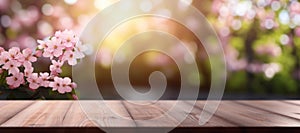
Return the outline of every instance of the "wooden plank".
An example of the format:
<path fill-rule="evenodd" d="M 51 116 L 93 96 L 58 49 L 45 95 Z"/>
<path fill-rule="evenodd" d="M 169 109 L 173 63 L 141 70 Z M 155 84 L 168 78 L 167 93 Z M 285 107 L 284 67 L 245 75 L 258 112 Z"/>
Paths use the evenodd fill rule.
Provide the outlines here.
<path fill-rule="evenodd" d="M 188 113 L 188 115 L 185 120 L 183 120 L 179 126 L 180 127 L 198 127 L 199 125 L 199 115 L 202 111 L 202 109 L 200 108 L 194 107 L 190 112 L 189 108 L 190 109 L 192 105 L 192 101 L 182 101 L 186 104 L 180 104 L 181 108 L 178 110 L 169 110 L 174 106 L 175 102 L 171 100 L 167 100 L 169 101 L 161 101 L 156 104 L 158 106 L 164 110 L 165 112 L 170 111 L 169 114 L 177 120 L 179 121 L 183 119 L 181 118 L 183 115 Z M 207 127 L 230 127 L 237 126 L 233 123 L 231 123 L 219 117 L 215 116 L 214 116 L 204 125 L 202 126 Z"/>
<path fill-rule="evenodd" d="M 245 105 L 230 101 L 222 101 L 218 109 L 215 113 L 214 115 L 218 116 L 226 120 L 236 124 L 240 126 L 260 126 L 258 127 L 265 126 L 295 126 L 299 125 L 299 121 L 292 118 L 287 117 L 276 114 L 270 112 L 255 108 L 251 107 Z M 196 106 L 203 109 L 204 105 L 204 102 L 197 102 Z"/>
<path fill-rule="evenodd" d="M 193 107 L 192 106 L 186 103 L 182 102 L 176 104 L 180 104 L 182 108 L 178 109 L 175 110 L 174 107 L 176 103 L 175 101 L 160 101 L 155 104 L 155 105 L 163 110 L 163 112 L 169 112 L 167 113 L 178 121 L 181 122 L 179 126 L 181 127 L 185 126 L 194 127 L 192 126 L 197 126 L 199 125 L 197 120 L 197 116 L 192 115 L 189 111 L 188 109 Z M 182 117 L 186 117 L 185 119 Z"/>
<path fill-rule="evenodd" d="M 225 119 L 216 115 L 213 115 L 209 121 L 205 124 L 202 126 L 209 127 L 233 127 L 239 125 L 233 122 L 229 121 L 228 121 Z M 199 117 L 202 111 L 203 111 L 203 107 L 206 101 L 197 101 L 194 107 L 194 108 L 191 113 L 192 114 L 195 116 L 197 116 L 197 122 L 199 122 Z M 191 104 L 191 102 L 187 101 L 186 102 Z M 199 106 L 196 106 L 197 105 Z"/>
<path fill-rule="evenodd" d="M 65 115 L 72 103 L 72 101 L 35 101 L 35 103 L 19 113 L 1 125 L 2 126 L 15 127 L 13 126 L 32 127 L 38 126 L 41 127 L 56 127 L 63 126 L 62 123 Z"/>
<path fill-rule="evenodd" d="M 178 125 L 182 116 L 187 115 L 186 119 L 178 127 L 200 127 L 198 124 L 200 114 L 206 101 L 197 101 L 195 108 L 190 113 L 188 109 L 192 107 L 191 101 L 180 101 L 183 102 L 177 110 L 170 110 L 177 101 L 160 101 L 156 102 L 150 101 L 136 101 L 132 102 L 114 100 L 101 102 L 97 101 L 71 101 L 0 101 L 0 113 L 5 115 L 0 115 L 0 123 L 2 127 L 97 127 L 97 125 L 104 127 L 172 127 Z M 203 127 L 234 127 L 238 126 L 249 127 L 263 127 L 286 126 L 300 126 L 300 102 L 296 101 L 223 101 L 214 115 Z M 87 117 L 84 111 L 88 111 L 89 117 Z M 88 118 L 95 118 L 94 122 Z M 95 120 L 98 124 L 94 124 Z M 84 110 L 80 108 L 83 106 Z"/>
<path fill-rule="evenodd" d="M 267 111 L 278 114 L 279 115 L 285 116 L 296 119 L 300 120 L 300 107 L 295 105 L 290 104 L 279 101 L 270 101 L 266 100 L 262 101 L 263 100 L 259 100 L 255 101 L 235 101 L 241 104 L 247 105 L 252 107 L 259 108 L 259 109 Z M 300 123 L 297 124 L 300 125 Z"/>
<path fill-rule="evenodd" d="M 0 104 L 1 104 L 0 109 L 0 125 L 1 125 L 5 122 L 10 119 L 21 111 L 23 110 L 32 104 L 33 104 L 33 101 L 1 101 Z"/>
<path fill-rule="evenodd" d="M 123 103 L 125 107 L 131 115 L 135 122 L 138 127 L 172 127 L 179 124 L 179 123 L 176 119 L 171 116 L 167 114 L 165 114 L 164 110 L 154 105 L 157 104 L 152 101 L 133 101 L 127 102 L 129 101 L 123 101 Z"/>
<path fill-rule="evenodd" d="M 298 106 L 300 106 L 300 101 L 298 100 L 282 100 L 282 102 L 288 103 Z"/>
<path fill-rule="evenodd" d="M 136 126 L 134 122 L 131 118 L 129 114 L 122 104 L 121 101 L 104 101 L 106 102 L 100 101 L 82 101 L 81 100 L 80 105 L 83 109 L 83 110 L 88 116 L 89 121 L 92 121 L 96 124 L 93 124 L 102 127 L 134 127 Z M 70 122 L 64 122 L 67 123 L 71 123 L 71 125 L 74 118 L 70 118 L 70 117 L 74 117 L 72 113 L 74 114 L 74 112 L 70 112 L 71 114 L 67 114 L 66 119 L 72 121 Z M 81 123 L 82 126 L 86 125 L 83 123 Z M 82 117 L 82 114 L 80 114 L 80 117 Z M 93 125 L 88 124 L 92 127 Z M 78 107 L 74 107 L 77 108 L 78 110 Z M 76 116 L 76 111 L 75 114 Z"/>
<path fill-rule="evenodd" d="M 13 101 L 1 101 L 0 104 L 0 108 L 12 102 Z M 15 102 L 17 102 L 16 100 Z"/>
<path fill-rule="evenodd" d="M 63 126 L 70 127 L 96 127 L 96 126 L 92 121 L 91 122 L 81 108 L 80 105 L 79 101 L 74 101 L 71 106 L 68 112 L 66 113 L 65 118 L 63 121 Z"/>

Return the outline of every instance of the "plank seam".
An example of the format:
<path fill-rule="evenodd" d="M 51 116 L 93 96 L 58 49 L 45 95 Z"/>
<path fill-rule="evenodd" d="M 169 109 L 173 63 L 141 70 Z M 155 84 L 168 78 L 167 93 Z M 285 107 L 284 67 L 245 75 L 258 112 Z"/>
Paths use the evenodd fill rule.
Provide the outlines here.
<path fill-rule="evenodd" d="M 241 126 L 241 125 L 233 121 L 229 120 L 226 120 L 228 119 L 221 117 L 223 116 L 217 115 L 216 113 L 212 115 L 227 122 L 234 125 Z M 194 107 L 196 107 L 196 108 L 208 113 L 212 113 L 204 110 L 202 110 L 204 109 L 198 106 L 197 107 L 197 103 L 196 102 Z M 191 105 L 193 104 L 188 103 L 190 102 L 184 101 L 185 102 Z"/>
<path fill-rule="evenodd" d="M 63 124 L 67 114 L 68 114 L 69 111 L 71 107 L 71 106 L 75 103 L 72 101 L 64 115 L 62 120 L 62 124 Z"/>
<path fill-rule="evenodd" d="M 180 124 L 177 126 L 181 126 L 181 125 L 184 121 L 185 120 L 189 118 L 187 117 L 191 117 L 191 121 L 192 120 L 197 122 L 198 120 L 197 119 L 193 119 L 192 115 L 190 113 L 186 115 L 188 116 L 183 120 L 181 122 L 180 119 L 176 118 L 177 117 L 173 114 L 167 114 L 169 113 L 166 114 L 165 111 L 169 112 L 167 111 L 169 111 L 167 107 L 166 109 L 163 105 L 167 104 L 169 103 L 165 103 L 163 104 L 159 104 L 155 106 L 158 107 L 163 113 L 167 115 L 178 123 Z M 184 110 L 183 112 L 185 112 Z"/>
<path fill-rule="evenodd" d="M 138 125 L 133 116 L 130 112 L 129 110 L 126 106 L 123 100 L 122 102 L 121 100 L 121 104 L 125 109 L 133 121 L 135 125 L 135 126 L 139 126 Z"/>

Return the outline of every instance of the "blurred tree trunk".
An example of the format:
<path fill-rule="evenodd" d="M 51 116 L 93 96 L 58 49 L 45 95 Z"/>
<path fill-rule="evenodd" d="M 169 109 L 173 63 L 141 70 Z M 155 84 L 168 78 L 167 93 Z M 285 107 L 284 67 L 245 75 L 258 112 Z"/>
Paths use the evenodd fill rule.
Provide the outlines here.
<path fill-rule="evenodd" d="M 256 39 L 258 34 L 257 27 L 259 26 L 259 22 L 256 18 L 252 24 L 251 23 L 251 27 L 249 31 L 250 32 L 246 32 L 245 48 L 246 60 L 247 58 L 248 65 L 253 63 L 254 59 L 254 53 L 252 45 Z M 251 72 L 247 70 L 246 69 L 247 77 L 247 90 L 249 94 L 253 94 L 254 90 L 253 85 L 253 80 L 255 75 Z"/>
<path fill-rule="evenodd" d="M 291 40 L 291 44 L 293 49 L 292 54 L 295 58 L 296 62 L 294 70 L 291 72 L 296 73 L 294 79 L 295 77 L 295 79 L 297 83 L 297 90 L 299 94 L 300 92 L 300 65 L 299 58 L 299 54 L 297 50 L 297 46 L 296 46 L 294 38 L 295 36 L 295 30 L 293 29 L 292 28 L 290 34 Z"/>

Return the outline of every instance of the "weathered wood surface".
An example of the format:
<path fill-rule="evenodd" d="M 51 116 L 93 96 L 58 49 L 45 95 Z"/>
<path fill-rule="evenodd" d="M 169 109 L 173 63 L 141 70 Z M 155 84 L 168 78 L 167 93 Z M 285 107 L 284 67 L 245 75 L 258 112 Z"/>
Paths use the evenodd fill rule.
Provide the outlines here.
<path fill-rule="evenodd" d="M 293 127 L 300 127 L 300 101 L 290 101 L 286 100 L 280 101 L 245 101 L 241 100 L 237 101 L 222 101 L 217 111 L 214 115 L 205 125 L 201 126 L 198 125 L 199 115 L 204 107 L 205 101 L 198 101 L 191 112 L 187 109 L 192 106 L 191 101 L 183 101 L 182 108 L 177 110 L 169 110 L 175 103 L 175 101 L 167 101 L 169 100 L 155 102 L 153 101 L 143 101 L 133 102 L 112 100 L 99 103 L 98 101 L 81 101 L 80 103 L 77 101 L 0 101 L 0 127 L 97 127 L 98 123 L 102 127 L 168 127 L 176 125 L 179 127 L 259 127 L 280 127 L 284 126 Z M 99 120 L 97 125 L 93 120 L 88 118 L 80 106 L 84 103 L 85 107 L 93 118 Z M 180 124 L 180 116 L 185 114 L 189 115 Z M 144 121 L 155 118 L 160 118 L 153 121 Z M 170 113 L 166 114 L 167 110 Z"/>

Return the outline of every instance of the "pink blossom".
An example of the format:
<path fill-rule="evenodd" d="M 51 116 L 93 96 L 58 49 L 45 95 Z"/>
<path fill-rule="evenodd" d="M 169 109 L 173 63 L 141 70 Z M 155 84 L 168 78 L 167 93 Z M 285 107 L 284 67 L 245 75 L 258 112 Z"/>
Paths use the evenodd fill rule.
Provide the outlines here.
<path fill-rule="evenodd" d="M 79 42 L 76 44 L 76 45 L 75 49 L 74 54 L 77 59 L 84 58 L 85 57 L 84 52 L 88 49 L 87 46 L 81 44 L 83 43 Z"/>
<path fill-rule="evenodd" d="M 33 73 L 29 75 L 27 79 L 27 80 L 29 83 L 29 88 L 34 89 L 35 89 L 39 88 L 41 81 L 41 79 L 39 78 L 37 73 Z"/>
<path fill-rule="evenodd" d="M 72 90 L 71 85 L 70 87 L 71 83 L 71 79 L 68 77 L 64 77 L 66 78 L 63 78 L 60 88 L 58 88 L 58 91 L 63 94 L 63 93 L 67 92 L 71 92 Z"/>
<path fill-rule="evenodd" d="M 0 58 L 0 65 L 2 65 L 6 63 L 10 60 L 10 56 L 8 52 L 6 51 L 5 51 L 1 53 Z"/>
<path fill-rule="evenodd" d="M 6 50 L 2 47 L 0 47 L 0 54 Z"/>
<path fill-rule="evenodd" d="M 34 57 L 32 53 L 33 53 L 31 49 L 27 48 L 23 50 L 22 53 L 24 55 L 25 59 L 25 61 L 35 62 L 37 59 L 38 58 Z"/>
<path fill-rule="evenodd" d="M 41 40 L 37 40 L 37 42 L 39 45 L 38 44 L 38 49 L 44 49 L 48 48 L 48 46 L 45 41 Z"/>
<path fill-rule="evenodd" d="M 72 82 L 69 77 L 61 78 L 57 75 L 62 72 L 61 68 L 65 61 L 67 61 L 69 65 L 73 65 L 77 64 L 77 59 L 80 59 L 84 57 L 84 51 L 88 48 L 82 44 L 77 36 L 75 36 L 74 31 L 66 30 L 62 32 L 59 31 L 54 34 L 56 35 L 45 40 L 38 40 L 38 47 L 36 52 L 29 48 L 25 48 L 22 52 L 19 47 L 13 47 L 6 51 L 0 46 L 0 67 L 0 74 L 6 69 L 10 75 L 6 79 L 7 84 L 12 88 L 16 88 L 25 83 L 25 78 L 30 89 L 37 89 L 41 86 L 46 87 L 52 87 L 52 89 L 57 91 L 62 94 L 72 92 L 72 89 L 77 87 L 76 83 Z M 37 61 L 37 58 L 42 56 L 45 57 L 50 57 L 51 61 L 51 65 L 49 67 L 51 73 L 46 72 L 42 73 L 34 73 L 34 68 L 32 67 L 32 63 Z M 73 95 L 72 95 L 74 99 L 79 99 L 74 93 Z"/>
<path fill-rule="evenodd" d="M 20 53 L 21 55 L 20 48 L 16 47 L 11 47 L 13 48 L 10 48 L 8 52 L 10 56 L 10 59 L 17 59 L 17 58 L 19 55 Z"/>
<path fill-rule="evenodd" d="M 36 50 L 34 54 L 36 57 L 41 57 L 42 55 L 42 51 L 40 50 Z"/>
<path fill-rule="evenodd" d="M 76 94 L 72 94 L 72 96 L 74 100 L 78 100 L 78 96 Z"/>
<path fill-rule="evenodd" d="M 77 84 L 73 82 L 69 85 L 73 88 L 77 88 Z"/>
<path fill-rule="evenodd" d="M 83 52 L 87 50 L 87 47 L 83 45 L 82 44 L 79 40 L 79 39 L 75 34 L 73 31 L 67 30 L 62 31 L 64 32 L 58 31 L 56 32 L 54 37 L 50 37 L 50 39 L 47 39 L 43 41 L 42 40 L 38 40 L 38 43 L 41 44 L 37 47 L 41 50 L 43 50 L 43 56 L 46 57 L 50 57 L 50 59 L 54 59 L 52 58 L 57 57 L 57 59 L 63 63 L 66 61 L 67 61 L 69 65 L 73 65 L 77 64 L 77 59 L 80 59 L 84 57 L 85 56 Z M 61 72 L 57 72 L 56 70 L 56 73 L 60 73 Z M 55 71 L 52 71 L 52 73 L 55 72 Z M 53 67 L 52 67 L 53 69 L 55 68 Z"/>
<path fill-rule="evenodd" d="M 53 88 L 52 89 L 53 91 L 58 90 L 59 86 L 60 87 L 62 80 L 62 78 L 56 77 L 54 77 L 54 81 L 49 83 L 49 86 Z"/>
<path fill-rule="evenodd" d="M 46 73 L 40 73 L 41 82 L 40 85 L 45 87 L 49 87 L 49 83 L 50 83 L 49 79 L 50 79 L 49 73 L 45 72 Z"/>
<path fill-rule="evenodd" d="M 70 87 L 71 83 L 71 79 L 67 77 L 64 78 L 54 77 L 54 81 L 52 82 L 50 82 L 49 86 L 53 88 L 52 90 L 56 90 L 60 93 L 63 94 L 67 92 L 71 92 L 72 90 L 71 85 Z"/>
<path fill-rule="evenodd" d="M 55 37 L 60 38 L 62 42 L 62 44 L 66 47 L 74 47 L 74 46 L 77 42 L 79 40 L 78 37 L 76 37 L 75 33 L 73 31 L 69 30 L 64 30 L 63 32 L 59 31 L 58 30 L 55 34 Z"/>
<path fill-rule="evenodd" d="M 31 62 L 36 62 L 37 60 L 38 59 L 34 56 L 33 56 L 32 52 L 33 53 L 31 49 L 27 48 L 23 50 L 21 55 L 20 53 L 18 57 L 18 58 L 23 64 L 23 65 L 25 68 L 30 67 L 32 66 Z"/>
<path fill-rule="evenodd" d="M 63 53 L 63 49 L 65 48 L 61 45 L 61 41 L 58 38 L 54 37 L 52 37 L 52 38 L 46 41 L 45 44 L 46 42 L 45 46 L 41 46 L 44 47 L 45 47 L 44 50 L 43 56 L 46 57 L 50 57 L 52 59 L 54 57 L 58 57 L 62 55 Z"/>
<path fill-rule="evenodd" d="M 7 83 L 10 87 L 10 88 L 14 89 L 12 88 L 17 88 L 18 87 L 22 84 L 24 83 L 24 77 L 23 73 L 15 73 L 15 74 L 11 76 L 6 78 Z"/>
<path fill-rule="evenodd" d="M 45 49 L 43 53 L 43 57 L 50 57 L 48 58 L 53 59 L 54 56 L 53 51 L 49 50 L 50 49 Z"/>
<path fill-rule="evenodd" d="M 41 50 L 43 50 L 43 57 L 50 57 L 51 60 L 54 57 L 58 57 L 63 54 L 63 51 L 64 47 L 62 47 L 61 42 L 58 38 L 54 37 L 52 37 L 49 39 L 44 40 L 46 41 L 38 40 L 39 46 L 38 44 L 38 48 Z"/>
<path fill-rule="evenodd" d="M 2 68 L 6 70 L 8 70 L 9 74 L 14 74 L 19 73 L 19 68 L 17 68 L 21 66 L 21 63 L 15 60 L 9 60 L 8 62 L 4 64 Z"/>
<path fill-rule="evenodd" d="M 63 61 L 68 61 L 69 66 L 70 65 L 74 65 L 77 64 L 77 60 L 75 56 L 73 51 L 69 50 L 65 52 L 62 58 Z"/>
<path fill-rule="evenodd" d="M 24 71 L 24 75 L 27 77 L 33 73 L 34 69 L 31 65 L 30 67 L 25 67 Z"/>
<path fill-rule="evenodd" d="M 58 57 L 62 55 L 63 54 L 63 50 L 64 48 L 61 44 L 60 46 L 61 42 L 58 38 L 54 37 L 52 37 L 50 43 L 49 41 L 47 50 L 52 51 L 53 55 L 53 56 Z"/>
<path fill-rule="evenodd" d="M 52 65 L 50 65 L 50 69 L 51 73 L 61 73 L 62 72 L 61 67 L 63 64 L 63 62 L 52 60 Z"/>

